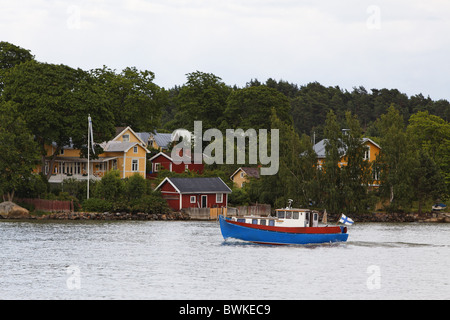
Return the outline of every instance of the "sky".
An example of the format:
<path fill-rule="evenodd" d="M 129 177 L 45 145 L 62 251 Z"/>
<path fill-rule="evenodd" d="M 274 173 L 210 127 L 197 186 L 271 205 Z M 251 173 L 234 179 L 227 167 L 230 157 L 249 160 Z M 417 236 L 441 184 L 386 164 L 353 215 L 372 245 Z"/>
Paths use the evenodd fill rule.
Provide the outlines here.
<path fill-rule="evenodd" d="M 155 73 L 155 83 L 166 88 L 185 83 L 187 73 L 198 71 L 213 73 L 229 85 L 243 86 L 253 78 L 263 82 L 270 78 L 291 82 L 301 86 L 316 81 L 326 86 L 336 86 L 351 91 L 353 87 L 363 86 L 367 89 L 396 88 L 409 96 L 421 93 L 435 100 L 444 99 L 450 100 L 450 1 L 442 0 L 208 0 L 0 0 L 0 41 L 6 41 L 30 50 L 38 61 L 65 65 L 86 70 L 107 66 L 118 71 L 133 66 L 141 70 L 149 70 Z"/>

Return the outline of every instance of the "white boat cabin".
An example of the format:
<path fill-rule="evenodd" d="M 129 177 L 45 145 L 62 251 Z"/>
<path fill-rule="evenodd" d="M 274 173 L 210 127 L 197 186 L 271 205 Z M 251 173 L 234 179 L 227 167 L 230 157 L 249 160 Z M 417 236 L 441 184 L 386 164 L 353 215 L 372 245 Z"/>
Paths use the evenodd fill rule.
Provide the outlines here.
<path fill-rule="evenodd" d="M 279 227 L 318 227 L 318 219 L 319 221 L 318 213 L 307 209 L 299 209 L 287 208 L 285 209 L 276 209 L 276 217 L 245 216 L 243 217 L 233 217 L 232 220 L 243 223 L 262 225 L 272 226 Z"/>

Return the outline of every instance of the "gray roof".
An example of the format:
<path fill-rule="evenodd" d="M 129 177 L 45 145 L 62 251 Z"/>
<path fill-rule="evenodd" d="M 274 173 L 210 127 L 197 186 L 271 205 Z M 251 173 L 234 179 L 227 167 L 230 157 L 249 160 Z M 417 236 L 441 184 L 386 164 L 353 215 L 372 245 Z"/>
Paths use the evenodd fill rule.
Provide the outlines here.
<path fill-rule="evenodd" d="M 324 139 L 314 145 L 313 148 L 318 158 L 325 158 L 326 156 L 325 147 L 326 143 L 328 140 L 326 139 Z M 379 147 L 377 144 L 370 139 L 368 138 L 362 138 L 362 140 L 363 144 L 364 144 L 369 141 L 378 147 Z M 340 148 L 339 147 L 339 152 L 344 155 L 345 155 L 347 149 L 345 145 L 344 147 Z"/>
<path fill-rule="evenodd" d="M 182 193 L 231 193 L 231 189 L 218 177 L 211 178 L 166 178 Z"/>
<path fill-rule="evenodd" d="M 104 151 L 107 152 L 124 152 L 128 150 L 135 145 L 139 145 L 139 143 L 135 142 L 123 142 L 109 141 L 104 148 Z"/>
<path fill-rule="evenodd" d="M 154 133 L 150 132 L 140 132 L 136 133 L 139 137 L 143 141 L 148 144 L 148 141 L 152 135 L 154 139 L 158 146 L 161 148 L 167 149 L 169 144 L 172 142 L 172 134 L 170 133 L 158 133 L 156 130 Z"/>

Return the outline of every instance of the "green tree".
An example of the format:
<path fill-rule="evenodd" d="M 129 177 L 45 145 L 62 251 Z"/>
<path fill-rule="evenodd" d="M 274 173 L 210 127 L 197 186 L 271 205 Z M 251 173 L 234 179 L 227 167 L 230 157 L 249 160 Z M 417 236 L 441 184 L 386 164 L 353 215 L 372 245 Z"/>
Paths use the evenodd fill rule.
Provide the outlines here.
<path fill-rule="evenodd" d="M 41 155 L 42 168 L 45 167 L 46 154 L 45 145 L 51 145 L 55 146 L 53 154 L 50 158 L 50 169 L 54 165 L 56 157 L 64 146 L 72 145 L 77 148 L 86 148 L 87 134 L 87 118 L 90 113 L 94 123 L 94 141 L 108 141 L 115 133 L 112 115 L 107 105 L 105 95 L 99 90 L 95 79 L 81 69 L 73 69 L 67 66 L 42 63 L 32 60 L 16 66 L 9 71 L 5 80 L 3 95 L 3 100 L 14 102 L 17 106 L 17 110 L 23 117 L 29 130 L 33 134 L 41 149 Z M 48 171 L 47 179 L 51 175 L 52 170 Z"/>
<path fill-rule="evenodd" d="M 394 210 L 401 208 L 406 208 L 411 202 L 413 195 L 413 186 L 411 173 L 411 169 L 418 166 L 417 149 L 410 134 L 405 129 L 403 117 L 393 105 L 389 108 L 387 113 L 381 116 L 376 125 L 380 134 L 380 142 L 381 150 L 377 158 L 377 165 L 380 169 L 380 190 L 382 195 L 386 196 L 389 200 L 391 209 Z"/>
<path fill-rule="evenodd" d="M 442 176 L 438 166 L 434 162 L 430 156 L 426 152 L 422 151 L 419 153 L 418 166 L 412 168 L 412 180 L 413 184 L 414 194 L 419 204 L 418 210 L 420 215 L 422 212 L 422 207 L 426 200 L 435 200 L 439 198 L 444 194 L 445 186 L 443 176 Z"/>
<path fill-rule="evenodd" d="M 233 91 L 228 97 L 226 110 L 224 112 L 227 123 L 231 128 L 241 128 L 245 130 L 250 128 L 257 129 L 263 128 L 267 129 L 271 127 L 271 122 L 272 110 L 275 110 L 276 116 L 282 121 L 290 125 L 292 124 L 292 117 L 290 114 L 290 106 L 288 98 L 276 90 L 265 86 L 256 86 Z"/>
<path fill-rule="evenodd" d="M 115 126 L 131 126 L 136 132 L 143 131 L 150 132 L 159 126 L 162 113 L 162 106 L 167 104 L 168 95 L 166 91 L 154 83 L 155 75 L 153 72 L 146 70 L 142 71 L 138 70 L 134 67 L 126 67 L 121 73 L 117 73 L 113 70 L 105 66 L 101 69 L 95 69 L 90 72 L 98 81 L 100 88 L 104 94 L 110 111 L 112 112 Z"/>
<path fill-rule="evenodd" d="M 213 74 L 198 71 L 187 74 L 187 82 L 182 87 L 176 99 L 177 109 L 176 118 L 173 125 L 182 128 L 193 131 L 194 121 L 198 120 L 203 122 L 203 131 L 212 128 L 218 128 L 223 120 L 223 114 L 226 104 L 226 100 L 232 89 L 223 82 L 221 78 Z"/>
<path fill-rule="evenodd" d="M 326 125 L 324 129 L 325 143 L 325 158 L 323 166 L 323 181 L 322 183 L 326 208 L 331 212 L 340 212 L 344 206 L 342 173 L 340 163 L 343 156 L 344 156 L 345 150 L 342 137 L 342 132 L 336 116 L 334 112 L 330 110 L 327 115 Z"/>
<path fill-rule="evenodd" d="M 38 160 L 38 148 L 31 134 L 17 109 L 17 106 L 11 102 L 0 102 L 0 194 L 7 196 L 7 200 L 12 201 L 14 197 L 15 192 L 23 183 L 32 178 L 32 171 Z"/>
<path fill-rule="evenodd" d="M 372 175 L 371 172 L 371 164 L 363 158 L 367 148 L 363 143 L 362 132 L 358 118 L 352 115 L 349 110 L 346 114 L 346 130 L 342 138 L 345 151 L 345 156 L 344 160 L 348 163 L 341 168 L 343 191 L 345 206 L 345 212 L 350 213 L 366 212 L 368 203 L 368 187 Z"/>
<path fill-rule="evenodd" d="M 95 197 L 103 199 L 112 202 L 120 200 L 123 197 L 125 189 L 124 181 L 120 178 L 120 172 L 117 170 L 113 170 L 106 173 L 102 178 L 96 185 L 95 190 Z"/>
<path fill-rule="evenodd" d="M 409 124 L 407 129 L 409 134 L 413 137 L 415 142 L 420 149 L 421 150 L 429 155 L 435 164 L 439 167 L 446 182 L 448 193 L 450 195 L 450 123 L 435 115 L 430 115 L 428 111 L 420 111 L 411 116 L 409 120 Z"/>
<path fill-rule="evenodd" d="M 34 56 L 30 52 L 30 51 L 20 47 L 7 42 L 1 41 L 0 44 L 0 94 L 3 88 L 3 79 L 9 69 L 13 68 L 15 66 L 20 64 L 34 59 Z"/>

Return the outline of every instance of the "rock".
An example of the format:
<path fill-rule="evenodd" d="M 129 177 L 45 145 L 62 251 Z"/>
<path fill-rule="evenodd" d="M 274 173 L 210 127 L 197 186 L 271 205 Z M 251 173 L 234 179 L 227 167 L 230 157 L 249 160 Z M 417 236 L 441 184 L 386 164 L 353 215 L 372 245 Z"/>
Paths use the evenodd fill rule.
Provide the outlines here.
<path fill-rule="evenodd" d="M 26 219 L 30 218 L 30 215 L 28 210 L 19 206 L 12 202 L 8 201 L 6 202 L 0 203 L 0 215 L 2 218 L 9 219 Z"/>

